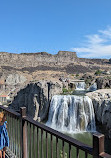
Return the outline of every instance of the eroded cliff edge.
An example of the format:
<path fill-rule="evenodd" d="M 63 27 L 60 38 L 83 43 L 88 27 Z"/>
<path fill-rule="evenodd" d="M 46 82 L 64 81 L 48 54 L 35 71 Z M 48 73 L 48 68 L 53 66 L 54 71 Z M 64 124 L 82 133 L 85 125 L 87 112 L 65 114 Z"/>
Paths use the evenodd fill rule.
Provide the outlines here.
<path fill-rule="evenodd" d="M 103 133 L 104 131 L 104 134 L 110 138 L 111 138 L 111 89 L 103 89 L 99 90 L 85 94 L 91 98 L 93 103 L 95 112 L 96 120 L 99 126 L 98 125 L 98 130 L 100 130 L 101 132 L 101 129 Z"/>
<path fill-rule="evenodd" d="M 0 52 L 0 65 L 8 66 L 12 66 L 12 64 L 14 68 L 32 67 L 35 67 L 39 65 L 43 65 L 47 64 L 47 66 L 50 65 L 56 65 L 54 64 L 63 65 L 68 65 L 66 64 L 77 62 L 78 60 L 76 53 L 77 52 L 64 51 L 60 51 L 55 55 L 53 55 L 46 52 L 32 53 L 23 53 L 19 54 L 3 52 Z"/>

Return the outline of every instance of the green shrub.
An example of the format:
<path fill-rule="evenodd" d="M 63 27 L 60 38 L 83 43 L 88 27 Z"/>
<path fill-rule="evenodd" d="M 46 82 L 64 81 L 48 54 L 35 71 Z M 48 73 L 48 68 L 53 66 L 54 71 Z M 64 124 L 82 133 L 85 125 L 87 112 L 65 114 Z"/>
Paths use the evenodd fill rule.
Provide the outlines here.
<path fill-rule="evenodd" d="M 78 75 L 80 74 L 76 74 L 76 77 L 80 76 Z"/>
<path fill-rule="evenodd" d="M 69 91 L 65 88 L 63 88 L 62 91 L 64 93 L 68 92 Z"/>
<path fill-rule="evenodd" d="M 62 90 L 62 94 L 71 94 L 73 92 L 72 89 L 68 88 L 70 89 L 63 88 Z"/>
<path fill-rule="evenodd" d="M 86 79 L 85 82 L 87 85 L 91 85 L 91 79 Z"/>
<path fill-rule="evenodd" d="M 99 75 L 103 72 L 101 70 L 97 70 L 95 73 L 95 75 Z"/>

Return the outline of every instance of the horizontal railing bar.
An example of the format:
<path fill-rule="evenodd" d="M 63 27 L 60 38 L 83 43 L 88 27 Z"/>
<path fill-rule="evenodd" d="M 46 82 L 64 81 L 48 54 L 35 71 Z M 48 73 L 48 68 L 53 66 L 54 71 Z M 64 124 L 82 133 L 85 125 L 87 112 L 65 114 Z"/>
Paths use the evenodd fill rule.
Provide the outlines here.
<path fill-rule="evenodd" d="M 28 117 L 23 117 L 25 118 L 21 118 L 25 121 L 27 121 L 40 128 L 41 129 L 42 129 L 47 132 L 51 134 L 52 134 L 60 139 L 61 139 L 70 144 L 76 147 L 77 147 L 82 150 L 85 151 L 90 154 L 93 155 L 93 151 L 92 147 L 89 146 L 73 138 L 63 134 L 63 133 L 57 131 L 47 126 L 45 126 L 45 125 L 33 120 L 34 119 L 32 119 Z"/>
<path fill-rule="evenodd" d="M 20 114 L 17 112 L 16 112 L 12 109 L 7 108 L 1 105 L 0 104 L 0 108 L 8 112 L 9 113 L 18 117 L 20 117 Z"/>
<path fill-rule="evenodd" d="M 100 158 L 111 158 L 111 155 L 108 154 L 104 152 L 100 154 Z"/>

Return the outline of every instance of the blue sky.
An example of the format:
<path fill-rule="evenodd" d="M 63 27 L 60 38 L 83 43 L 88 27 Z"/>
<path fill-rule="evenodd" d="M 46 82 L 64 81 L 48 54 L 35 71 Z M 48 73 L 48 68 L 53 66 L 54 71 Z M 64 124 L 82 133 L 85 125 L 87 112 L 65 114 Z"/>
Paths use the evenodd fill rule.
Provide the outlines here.
<path fill-rule="evenodd" d="M 78 56 L 78 57 L 99 58 L 111 58 L 111 0 L 1 0 L 0 3 L 0 51 L 4 51 L 13 53 L 32 52 L 40 52 L 44 51 L 52 54 L 56 54 L 59 50 L 72 51 L 76 51 Z"/>

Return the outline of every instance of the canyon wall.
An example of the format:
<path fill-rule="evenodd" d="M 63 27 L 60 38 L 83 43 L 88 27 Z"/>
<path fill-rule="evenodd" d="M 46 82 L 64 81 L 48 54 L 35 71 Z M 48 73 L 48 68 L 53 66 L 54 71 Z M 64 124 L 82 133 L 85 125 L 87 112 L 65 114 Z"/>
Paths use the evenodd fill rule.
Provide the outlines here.
<path fill-rule="evenodd" d="M 47 52 L 33 53 L 25 53 L 17 54 L 4 52 L 0 52 L 0 65 L 11 66 L 13 65 L 15 67 L 34 67 L 40 65 L 38 64 L 43 64 L 43 65 L 45 64 L 50 65 L 51 63 L 55 64 L 59 64 L 59 65 L 63 64 L 67 65 L 65 64 L 73 63 L 78 60 L 76 53 L 76 52 L 63 51 L 59 51 L 58 54 L 54 55 L 46 53 Z"/>
<path fill-rule="evenodd" d="M 40 121 L 46 119 L 48 113 L 49 105 L 50 102 L 53 95 L 60 94 L 62 91 L 62 87 L 61 83 L 53 82 L 49 81 L 38 81 L 40 82 L 31 83 L 27 85 L 27 86 L 20 90 L 14 98 L 13 102 L 9 105 L 9 107 L 14 109 L 15 110 L 20 110 L 20 107 L 24 107 L 24 105 L 27 109 L 27 114 L 35 120 L 37 120 L 39 116 Z"/>
<path fill-rule="evenodd" d="M 99 126 L 98 129 L 98 130 L 102 130 L 100 132 L 104 133 L 104 134 L 110 138 L 111 138 L 111 89 L 100 89 L 102 90 L 98 90 L 94 92 L 87 93 L 87 97 L 88 95 L 92 100 L 94 107 L 95 111 L 96 121 L 97 121 Z M 101 128 L 100 126 L 101 124 Z"/>

